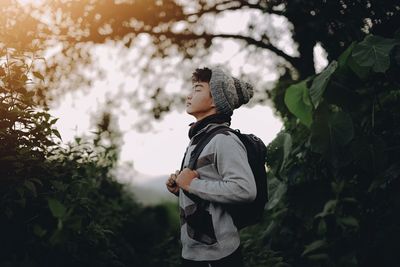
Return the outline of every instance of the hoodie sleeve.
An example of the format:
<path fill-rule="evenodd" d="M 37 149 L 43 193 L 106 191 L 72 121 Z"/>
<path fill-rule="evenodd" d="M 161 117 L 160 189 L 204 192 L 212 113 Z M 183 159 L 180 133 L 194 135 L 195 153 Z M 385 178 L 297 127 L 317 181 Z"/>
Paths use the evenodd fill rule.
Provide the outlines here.
<path fill-rule="evenodd" d="M 256 186 L 253 174 L 247 159 L 247 153 L 245 147 L 242 143 L 236 136 L 219 134 L 215 138 L 215 164 L 219 174 L 222 178 L 222 180 L 205 180 L 197 178 L 193 179 L 189 187 L 189 192 L 203 199 L 214 202 L 227 203 L 250 202 L 254 200 L 256 196 Z"/>

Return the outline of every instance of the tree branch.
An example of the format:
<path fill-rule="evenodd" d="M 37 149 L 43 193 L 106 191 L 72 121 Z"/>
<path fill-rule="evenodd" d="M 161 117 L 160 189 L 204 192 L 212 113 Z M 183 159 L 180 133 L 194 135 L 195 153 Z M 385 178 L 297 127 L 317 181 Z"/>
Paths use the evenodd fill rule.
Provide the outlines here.
<path fill-rule="evenodd" d="M 246 41 L 248 44 L 252 45 L 269 50 L 273 52 L 277 55 L 281 57 L 290 63 L 293 67 L 297 68 L 299 63 L 299 59 L 291 56 L 287 54 L 278 48 L 269 43 L 266 43 L 262 41 L 256 40 L 250 37 L 232 34 L 215 34 L 211 36 L 214 38 L 220 37 L 221 38 L 229 38 Z"/>
<path fill-rule="evenodd" d="M 252 9 L 256 9 L 262 11 L 263 13 L 267 13 L 279 15 L 284 15 L 284 12 L 273 10 L 272 6 L 270 7 L 265 7 L 258 3 L 256 4 L 247 3 L 249 2 L 242 0 L 238 0 L 240 1 L 225 1 L 221 3 L 218 3 L 211 7 L 207 8 L 203 8 L 199 11 L 195 13 L 192 13 L 186 14 L 187 17 L 194 16 L 200 17 L 206 14 L 212 13 L 217 14 L 221 13 L 226 11 L 239 10 L 245 7 Z M 227 5 L 230 4 L 230 6 L 228 7 L 223 7 Z M 237 3 L 237 5 L 232 6 L 232 4 L 234 4 Z"/>

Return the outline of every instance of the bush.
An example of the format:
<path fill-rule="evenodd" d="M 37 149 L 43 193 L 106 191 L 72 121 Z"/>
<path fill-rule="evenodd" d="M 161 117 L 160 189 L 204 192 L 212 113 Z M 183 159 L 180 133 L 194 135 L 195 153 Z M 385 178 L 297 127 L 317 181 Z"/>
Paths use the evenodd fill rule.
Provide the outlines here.
<path fill-rule="evenodd" d="M 178 251 L 167 247 L 178 248 L 177 233 L 171 230 L 168 208 L 163 206 L 146 208 L 139 205 L 120 183 L 116 181 L 111 172 L 117 158 L 117 149 L 114 145 L 102 146 L 98 137 L 93 143 L 83 142 L 78 138 L 76 144 L 60 145 L 60 136 L 54 126 L 56 119 L 35 104 L 35 87 L 29 85 L 34 81 L 44 80 L 40 73 L 31 71 L 32 67 L 26 55 L 9 50 L 3 55 L 0 67 L 0 171 L 1 175 L 0 188 L 2 197 L 0 201 L 0 234 L 3 246 L 0 252 L 0 266 L 173 266 Z"/>
<path fill-rule="evenodd" d="M 258 228 L 260 245 L 265 253 L 278 260 L 267 266 L 396 266 L 400 259 L 396 251 L 397 245 L 396 241 L 400 238 L 400 197 L 397 191 L 400 184 L 400 165 L 398 158 L 400 151 L 400 35 L 392 39 L 369 35 L 361 42 L 352 44 L 336 61 L 331 62 L 327 68 L 322 72 L 287 88 L 284 99 L 286 107 L 293 115 L 285 118 L 285 128 L 268 147 L 267 161 L 273 194 L 269 204 L 265 223 Z"/>

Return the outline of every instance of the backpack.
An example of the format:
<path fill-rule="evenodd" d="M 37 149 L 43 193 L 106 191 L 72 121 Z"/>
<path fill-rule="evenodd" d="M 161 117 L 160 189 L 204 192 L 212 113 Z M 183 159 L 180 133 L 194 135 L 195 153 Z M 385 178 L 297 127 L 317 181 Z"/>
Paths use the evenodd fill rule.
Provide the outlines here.
<path fill-rule="evenodd" d="M 246 148 L 248 161 L 254 176 L 257 190 L 257 194 L 255 200 L 249 203 L 224 204 L 227 210 L 230 214 L 236 227 L 239 229 L 255 224 L 261 221 L 263 214 L 265 205 L 268 200 L 267 176 L 265 168 L 265 163 L 266 147 L 261 139 L 252 134 L 243 134 L 238 130 L 234 130 L 226 126 L 219 126 L 214 128 L 209 132 L 200 140 L 191 154 L 188 168 L 193 170 L 196 169 L 197 160 L 202 151 L 212 138 L 218 134 L 227 132 L 228 131 L 234 133 L 239 138 Z M 194 195 L 184 191 L 185 195 L 186 195 L 197 203 L 205 201 Z"/>

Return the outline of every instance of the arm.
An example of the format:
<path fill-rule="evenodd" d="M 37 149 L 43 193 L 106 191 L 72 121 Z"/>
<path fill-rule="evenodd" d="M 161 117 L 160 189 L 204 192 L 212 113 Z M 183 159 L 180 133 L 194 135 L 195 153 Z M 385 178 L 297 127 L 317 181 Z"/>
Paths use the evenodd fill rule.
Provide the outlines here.
<path fill-rule="evenodd" d="M 232 136 L 219 135 L 215 137 L 216 144 L 215 163 L 222 180 L 217 180 L 213 181 L 194 178 L 191 182 L 188 188 L 189 192 L 198 196 L 203 199 L 214 202 L 226 203 L 249 202 L 254 200 L 256 196 L 256 186 L 253 174 L 248 162 L 246 149 L 243 144 Z"/>

